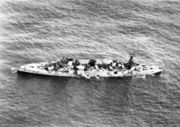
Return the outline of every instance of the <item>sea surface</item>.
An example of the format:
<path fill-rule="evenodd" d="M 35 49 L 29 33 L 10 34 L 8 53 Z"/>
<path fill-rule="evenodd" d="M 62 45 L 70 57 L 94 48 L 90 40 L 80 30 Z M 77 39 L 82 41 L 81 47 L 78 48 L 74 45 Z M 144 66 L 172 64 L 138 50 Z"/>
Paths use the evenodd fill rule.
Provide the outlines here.
<path fill-rule="evenodd" d="M 180 127 L 180 0 L 1 0 L 0 3 L 0 127 Z M 36 62 L 56 60 L 65 56 L 77 59 L 98 59 L 109 58 L 127 61 L 131 53 L 135 53 L 135 61 L 144 64 L 154 64 L 163 67 L 163 72 L 160 77 L 150 77 L 143 79 L 139 78 L 127 79 L 102 79 L 98 80 L 94 79 L 90 80 L 83 79 L 63 78 L 58 78 L 30 75 L 20 75 L 11 72 L 11 67 L 18 67 L 24 64 Z"/>

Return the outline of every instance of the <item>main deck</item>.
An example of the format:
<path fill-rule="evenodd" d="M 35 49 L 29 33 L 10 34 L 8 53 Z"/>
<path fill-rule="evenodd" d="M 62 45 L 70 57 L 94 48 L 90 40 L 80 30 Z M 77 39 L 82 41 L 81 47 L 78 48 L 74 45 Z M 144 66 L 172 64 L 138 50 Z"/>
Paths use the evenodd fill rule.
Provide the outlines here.
<path fill-rule="evenodd" d="M 75 66 L 74 66 L 72 61 L 68 61 L 68 63 L 66 63 L 64 67 L 60 67 L 55 69 L 59 61 L 45 62 L 28 64 L 22 66 L 17 69 L 18 72 L 30 73 L 33 74 L 44 75 L 60 77 L 72 77 L 81 78 L 79 77 L 89 78 L 96 77 L 94 78 L 107 77 L 130 77 L 139 76 L 154 75 L 160 73 L 161 73 L 162 69 L 160 67 L 151 65 L 145 65 L 135 64 L 129 69 L 128 70 L 125 66 L 125 63 L 119 61 L 107 60 L 96 60 L 94 65 L 92 66 L 89 65 L 89 60 L 79 60 L 79 65 Z"/>

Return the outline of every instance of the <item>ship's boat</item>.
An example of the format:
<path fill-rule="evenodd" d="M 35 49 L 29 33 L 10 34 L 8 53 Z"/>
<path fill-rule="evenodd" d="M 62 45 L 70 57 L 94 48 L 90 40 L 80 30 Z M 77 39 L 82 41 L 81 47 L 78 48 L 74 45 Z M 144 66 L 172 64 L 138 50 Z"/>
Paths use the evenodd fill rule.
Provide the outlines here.
<path fill-rule="evenodd" d="M 158 75 L 162 72 L 162 68 L 158 66 L 152 65 L 146 65 L 138 64 L 133 62 L 133 57 L 132 55 L 128 62 L 123 62 L 116 60 L 105 59 L 101 60 L 100 59 L 96 60 L 88 60 L 84 59 L 76 60 L 65 57 L 64 57 L 60 60 L 57 61 L 47 62 L 33 63 L 21 66 L 18 68 L 12 70 L 14 70 L 21 73 L 28 73 L 42 75 L 54 76 L 65 77 L 76 77 L 81 78 L 79 77 L 89 78 L 96 77 L 94 78 L 107 77 L 137 77 L 150 75 L 155 76 L 153 75 Z"/>

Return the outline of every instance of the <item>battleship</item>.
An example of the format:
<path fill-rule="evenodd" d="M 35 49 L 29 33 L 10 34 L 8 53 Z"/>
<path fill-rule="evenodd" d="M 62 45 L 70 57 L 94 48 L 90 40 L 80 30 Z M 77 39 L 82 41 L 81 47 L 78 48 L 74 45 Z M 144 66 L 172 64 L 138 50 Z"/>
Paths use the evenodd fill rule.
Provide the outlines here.
<path fill-rule="evenodd" d="M 127 61 L 129 62 L 122 62 L 118 60 L 104 59 L 96 59 L 98 60 L 90 59 L 91 60 L 85 59 L 75 59 L 64 57 L 62 59 L 55 61 L 48 62 L 32 63 L 24 65 L 21 66 L 17 68 L 12 68 L 13 72 L 23 73 L 27 73 L 39 75 L 55 76 L 60 77 L 64 77 L 87 78 L 89 79 L 94 77 L 95 78 L 121 77 L 145 77 L 149 75 L 153 76 L 158 75 L 160 75 L 163 69 L 160 67 L 156 65 L 150 65 L 138 64 L 133 61 L 133 56 L 135 55 L 131 55 L 129 60 Z"/>

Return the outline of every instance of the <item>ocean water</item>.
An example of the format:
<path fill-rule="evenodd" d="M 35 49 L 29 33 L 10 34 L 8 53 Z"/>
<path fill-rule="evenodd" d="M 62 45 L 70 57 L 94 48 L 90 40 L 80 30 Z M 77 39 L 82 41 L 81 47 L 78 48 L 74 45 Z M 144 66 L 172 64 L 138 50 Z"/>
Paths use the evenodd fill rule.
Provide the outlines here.
<path fill-rule="evenodd" d="M 180 125 L 180 0 L 80 0 L 1 0 L 0 5 L 0 98 L 0 127 L 179 127 Z M 19 75 L 11 73 L 11 68 L 20 66 L 24 64 L 43 61 L 51 61 L 66 56 L 74 58 L 100 59 L 109 58 L 126 61 L 131 53 L 136 53 L 135 61 L 146 64 L 156 64 L 161 66 L 164 70 L 160 77 L 151 77 L 144 79 L 108 79 L 92 80 L 65 78 L 66 79 L 29 75 Z"/>

